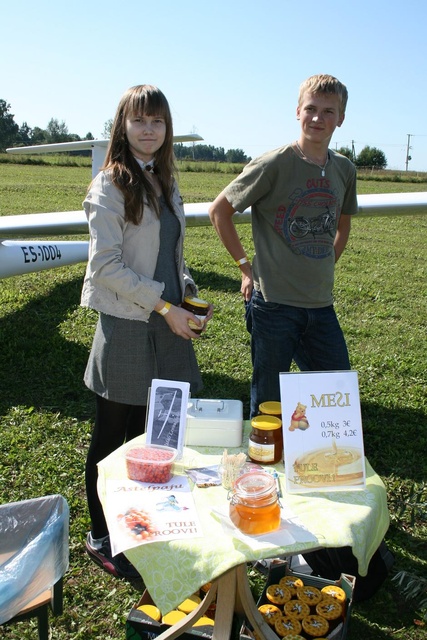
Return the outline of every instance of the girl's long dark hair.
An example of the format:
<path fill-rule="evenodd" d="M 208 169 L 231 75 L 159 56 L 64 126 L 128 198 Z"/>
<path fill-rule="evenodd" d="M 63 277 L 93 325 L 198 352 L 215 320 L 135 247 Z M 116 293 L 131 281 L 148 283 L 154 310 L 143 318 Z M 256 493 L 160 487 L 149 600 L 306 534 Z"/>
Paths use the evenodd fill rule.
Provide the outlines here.
<path fill-rule="evenodd" d="M 135 115 L 160 116 L 165 119 L 166 129 L 165 141 L 155 154 L 155 172 L 159 180 L 164 197 L 169 208 L 173 211 L 172 200 L 172 194 L 176 169 L 173 150 L 173 134 L 172 119 L 168 103 L 164 95 L 157 87 L 150 85 L 137 85 L 127 90 L 121 99 L 112 126 L 110 140 L 102 169 L 109 170 L 113 183 L 124 194 L 125 212 L 125 219 L 135 224 L 139 224 L 143 216 L 144 199 L 159 214 L 158 198 L 152 185 L 130 151 L 125 128 L 126 119 Z"/>

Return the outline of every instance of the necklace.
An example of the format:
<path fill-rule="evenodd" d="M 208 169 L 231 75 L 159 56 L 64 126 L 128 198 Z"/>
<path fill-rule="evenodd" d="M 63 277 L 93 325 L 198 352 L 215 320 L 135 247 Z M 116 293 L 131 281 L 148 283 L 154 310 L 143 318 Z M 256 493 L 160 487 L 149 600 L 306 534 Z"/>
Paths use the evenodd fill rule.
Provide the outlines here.
<path fill-rule="evenodd" d="M 303 159 L 316 166 L 320 168 L 321 170 L 321 176 L 324 177 L 325 173 L 326 167 L 329 161 L 329 151 L 327 154 L 326 160 L 323 166 L 319 164 L 307 156 L 303 151 L 298 142 L 296 140 L 295 144 L 297 148 Z"/>

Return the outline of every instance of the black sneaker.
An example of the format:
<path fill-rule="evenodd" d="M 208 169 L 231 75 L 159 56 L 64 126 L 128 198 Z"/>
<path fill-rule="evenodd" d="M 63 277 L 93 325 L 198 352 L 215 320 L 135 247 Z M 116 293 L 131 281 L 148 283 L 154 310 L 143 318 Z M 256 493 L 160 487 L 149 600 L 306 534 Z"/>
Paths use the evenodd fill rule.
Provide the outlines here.
<path fill-rule="evenodd" d="M 125 556 L 121 553 L 113 557 L 111 551 L 110 541 L 109 536 L 105 538 L 101 548 L 97 549 L 90 544 L 90 533 L 88 533 L 86 541 L 86 551 L 91 559 L 109 573 L 116 577 L 122 577 L 131 580 L 141 578 L 139 573 Z"/>

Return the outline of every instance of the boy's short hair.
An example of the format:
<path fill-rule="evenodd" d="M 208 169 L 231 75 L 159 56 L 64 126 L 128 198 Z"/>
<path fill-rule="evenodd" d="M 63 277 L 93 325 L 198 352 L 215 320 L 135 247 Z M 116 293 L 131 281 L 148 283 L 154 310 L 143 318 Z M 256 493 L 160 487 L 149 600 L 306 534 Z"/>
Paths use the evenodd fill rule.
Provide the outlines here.
<path fill-rule="evenodd" d="M 305 80 L 300 86 L 298 102 L 300 106 L 306 92 L 313 94 L 324 93 L 336 95 L 339 97 L 341 104 L 341 114 L 345 114 L 348 97 L 348 92 L 346 86 L 343 84 L 336 78 L 330 75 L 324 74 L 317 74 L 319 75 L 314 75 Z"/>

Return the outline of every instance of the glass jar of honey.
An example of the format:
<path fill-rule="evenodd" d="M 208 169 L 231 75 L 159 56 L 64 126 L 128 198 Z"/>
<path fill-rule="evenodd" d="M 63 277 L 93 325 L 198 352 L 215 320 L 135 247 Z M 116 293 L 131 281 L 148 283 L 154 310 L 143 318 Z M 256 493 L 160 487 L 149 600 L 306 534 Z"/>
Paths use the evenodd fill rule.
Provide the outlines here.
<path fill-rule="evenodd" d="M 196 297 L 186 296 L 181 306 L 185 309 L 191 312 L 201 321 L 202 325 L 201 327 L 195 324 L 193 321 L 189 320 L 188 324 L 192 331 L 198 334 L 202 332 L 204 325 L 206 316 L 208 312 L 209 308 L 209 303 L 202 299 Z"/>
<path fill-rule="evenodd" d="M 263 471 L 254 471 L 243 474 L 235 481 L 231 497 L 229 513 L 231 521 L 241 531 L 246 534 L 257 535 L 271 532 L 279 529 L 281 516 L 275 480 L 271 474 Z"/>
<path fill-rule="evenodd" d="M 282 460 L 283 452 L 283 445 L 282 422 L 280 419 L 274 416 L 260 414 L 251 420 L 252 429 L 249 436 L 248 455 L 251 461 L 263 464 L 276 464 Z"/>
<path fill-rule="evenodd" d="M 275 401 L 267 401 L 259 404 L 259 413 L 261 414 L 274 416 L 282 420 L 282 415 L 281 402 Z"/>

